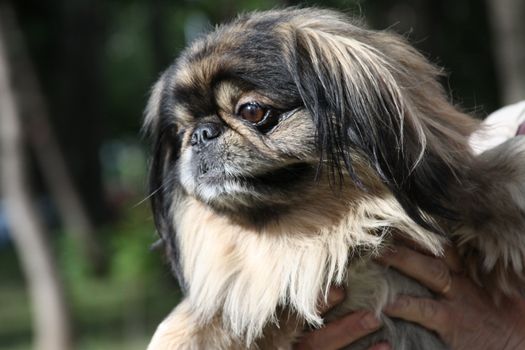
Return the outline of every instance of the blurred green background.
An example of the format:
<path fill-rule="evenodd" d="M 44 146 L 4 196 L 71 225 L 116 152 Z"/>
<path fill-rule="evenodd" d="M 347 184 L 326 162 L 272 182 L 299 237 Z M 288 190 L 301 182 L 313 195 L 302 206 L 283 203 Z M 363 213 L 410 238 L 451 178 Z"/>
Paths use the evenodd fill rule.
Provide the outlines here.
<path fill-rule="evenodd" d="M 33 74 L 41 99 L 40 108 L 45 109 L 84 212 L 89 221 L 88 241 L 95 247 L 96 255 L 84 254 L 86 241 L 79 240 L 65 221 L 34 147 L 27 142 L 28 170 L 33 203 L 45 220 L 46 238 L 65 290 L 64 300 L 69 309 L 75 349 L 144 349 L 156 326 L 175 305 L 180 296 L 177 286 L 160 254 L 149 249 L 156 238 L 147 198 L 147 143 L 140 135 L 142 113 L 150 86 L 189 41 L 243 11 L 302 4 L 340 9 L 364 18 L 372 28 L 393 30 L 407 35 L 411 42 L 448 73 L 443 82 L 455 102 L 466 110 L 482 117 L 507 102 L 513 102 L 521 92 L 508 92 L 505 59 L 510 54 L 501 46 L 493 1 L 467 0 L 337 0 L 310 2 L 283 1 L 184 0 L 116 1 L 58 0 L 16 0 L 11 3 L 14 12 L 9 14 L 21 31 L 6 47 L 14 58 L 24 46 L 29 64 L 35 68 L 33 73 L 23 69 L 11 73 L 14 81 L 23 74 Z M 0 192 L 0 349 L 31 349 L 33 345 L 32 313 L 27 282 L 5 213 L 6 204 Z M 523 83 L 525 60 L 520 50 L 516 73 Z M 525 18 L 525 12 L 518 12 L 517 17 Z M 499 4 L 510 4 L 513 0 L 504 0 Z"/>

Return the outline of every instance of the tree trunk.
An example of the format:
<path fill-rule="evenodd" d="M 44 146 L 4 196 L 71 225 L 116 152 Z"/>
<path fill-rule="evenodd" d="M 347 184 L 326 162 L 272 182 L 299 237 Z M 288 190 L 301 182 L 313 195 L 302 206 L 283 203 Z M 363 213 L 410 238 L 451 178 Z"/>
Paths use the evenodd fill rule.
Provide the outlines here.
<path fill-rule="evenodd" d="M 100 271 L 104 268 L 105 262 L 103 251 L 95 236 L 95 230 L 73 183 L 62 153 L 56 141 L 56 137 L 47 113 L 47 106 L 44 100 L 36 77 L 36 73 L 30 60 L 24 41 L 13 14 L 3 15 L 4 29 L 9 32 L 8 45 L 14 47 L 15 56 L 10 59 L 12 72 L 16 72 L 16 92 L 20 113 L 24 118 L 23 131 L 31 145 L 37 162 L 49 190 L 58 209 L 59 215 L 67 233 L 73 235 L 77 248 L 84 253 L 88 266 L 94 266 L 94 270 Z"/>
<path fill-rule="evenodd" d="M 5 18 L 12 12 L 3 4 L 0 9 L 0 82 L 0 189 L 6 204 L 6 209 L 9 225 L 27 282 L 34 312 L 33 319 L 35 334 L 35 348 L 39 350 L 66 350 L 71 348 L 71 337 L 70 324 L 61 283 L 57 271 L 55 262 L 49 246 L 45 238 L 45 227 L 42 223 L 38 213 L 33 206 L 29 191 L 25 170 L 24 147 L 22 139 L 21 118 L 17 105 L 10 75 L 7 51 L 7 39 L 8 33 L 3 25 Z"/>
<path fill-rule="evenodd" d="M 503 94 L 502 99 L 505 104 L 516 102 L 525 99 L 525 1 L 521 0 L 487 0 L 488 11 L 492 29 L 496 62 L 501 88 Z"/>

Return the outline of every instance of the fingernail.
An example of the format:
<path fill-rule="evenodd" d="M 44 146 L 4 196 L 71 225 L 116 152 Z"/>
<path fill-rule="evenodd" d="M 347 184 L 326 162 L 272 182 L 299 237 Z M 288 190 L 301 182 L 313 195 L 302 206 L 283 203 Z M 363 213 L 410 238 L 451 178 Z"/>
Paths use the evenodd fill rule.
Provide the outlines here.
<path fill-rule="evenodd" d="M 395 302 L 388 304 L 383 308 L 383 312 L 387 313 L 391 312 L 395 312 L 395 311 L 400 309 L 399 303 Z"/>
<path fill-rule="evenodd" d="M 396 255 L 398 251 L 397 250 L 395 247 L 388 247 L 382 252 L 381 256 L 387 258 Z"/>
<path fill-rule="evenodd" d="M 372 349 L 377 350 L 390 350 L 392 349 L 390 345 L 387 343 L 380 343 L 382 344 L 378 344 Z"/>
<path fill-rule="evenodd" d="M 335 286 L 331 286 L 328 294 L 327 299 L 328 305 L 336 305 L 343 301 L 344 300 L 346 295 L 344 289 L 340 287 Z"/>
<path fill-rule="evenodd" d="M 393 247 L 389 247 L 380 252 L 382 253 L 373 259 L 380 264 L 387 265 L 389 265 L 390 262 L 392 257 L 393 257 L 397 254 L 397 250 Z"/>
<path fill-rule="evenodd" d="M 379 327 L 381 323 L 381 321 L 372 314 L 367 312 L 363 316 L 360 320 L 360 323 L 363 328 L 369 330 L 375 329 Z"/>

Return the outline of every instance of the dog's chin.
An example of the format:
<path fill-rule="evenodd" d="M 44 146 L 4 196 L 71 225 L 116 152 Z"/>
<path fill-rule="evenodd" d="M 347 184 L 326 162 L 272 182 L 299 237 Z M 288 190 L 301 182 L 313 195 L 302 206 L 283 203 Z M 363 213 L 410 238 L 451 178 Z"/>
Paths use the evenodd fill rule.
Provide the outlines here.
<path fill-rule="evenodd" d="M 269 216 L 274 217 L 287 211 L 288 207 L 294 203 L 294 198 L 300 197 L 306 181 L 315 181 L 315 167 L 306 163 L 298 163 L 270 170 L 261 170 L 257 175 L 249 174 L 231 176 L 217 169 L 208 169 L 206 173 L 197 175 L 191 174 L 181 174 L 182 183 L 189 195 L 219 212 L 236 216 L 244 216 L 256 221 L 263 211 L 267 220 Z"/>
<path fill-rule="evenodd" d="M 253 197 L 258 197 L 257 190 L 247 181 L 241 178 L 231 177 L 225 176 L 221 174 L 212 174 L 214 173 L 197 178 L 194 190 L 192 194 L 199 200 L 212 207 L 221 208 L 226 207 L 234 209 L 240 206 L 245 206 L 254 201 L 249 199 Z"/>

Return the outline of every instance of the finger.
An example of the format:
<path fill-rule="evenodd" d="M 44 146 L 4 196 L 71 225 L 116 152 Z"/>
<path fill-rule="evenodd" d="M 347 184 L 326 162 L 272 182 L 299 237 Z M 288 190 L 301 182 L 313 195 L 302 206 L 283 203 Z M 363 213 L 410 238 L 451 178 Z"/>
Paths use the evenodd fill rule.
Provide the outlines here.
<path fill-rule="evenodd" d="M 370 312 L 361 311 L 353 313 L 335 321 L 329 323 L 324 327 L 306 334 L 296 346 L 295 349 L 318 349 L 333 350 L 346 346 L 363 337 L 379 329 L 381 322 Z"/>
<path fill-rule="evenodd" d="M 426 328 L 435 331 L 441 335 L 447 334 L 447 328 L 450 324 L 449 315 L 446 307 L 437 301 L 432 299 L 412 297 L 404 295 L 400 295 L 395 301 L 384 308 L 383 312 L 389 316 L 404 319 L 404 320 L 417 323 Z"/>
<path fill-rule="evenodd" d="M 444 260 L 447 265 L 452 271 L 456 273 L 460 273 L 464 270 L 462 261 L 459 254 L 454 246 L 450 244 L 446 244 L 444 247 Z"/>
<path fill-rule="evenodd" d="M 402 245 L 418 252 L 425 255 L 433 256 L 433 254 L 419 245 L 418 246 L 417 242 L 409 237 L 405 236 L 401 234 L 396 234 L 394 242 L 396 247 L 397 246 Z"/>
<path fill-rule="evenodd" d="M 444 248 L 443 257 L 446 263 L 450 268 L 453 272 L 459 273 L 463 271 L 463 265 L 459 254 L 455 246 L 450 243 L 445 243 Z M 401 244 L 405 246 L 422 254 L 430 256 L 434 256 L 435 255 L 427 251 L 422 248 L 413 240 L 408 237 L 403 236 L 399 234 L 400 235 L 396 235 L 395 241 L 397 245 Z"/>
<path fill-rule="evenodd" d="M 319 314 L 324 315 L 334 307 L 340 303 L 344 300 L 346 295 L 345 290 L 341 287 L 331 286 L 328 293 L 326 300 L 323 297 L 318 303 L 318 308 Z"/>
<path fill-rule="evenodd" d="M 389 343 L 385 342 L 380 342 L 382 343 L 378 343 L 369 348 L 368 350 L 391 350 L 392 348 Z"/>
<path fill-rule="evenodd" d="M 405 274 L 417 280 L 435 292 L 443 294 L 451 295 L 452 277 L 448 265 L 440 259 L 432 257 L 422 254 L 404 246 L 396 246 L 395 249 L 389 250 L 376 260 L 386 265 L 391 266 Z"/>

